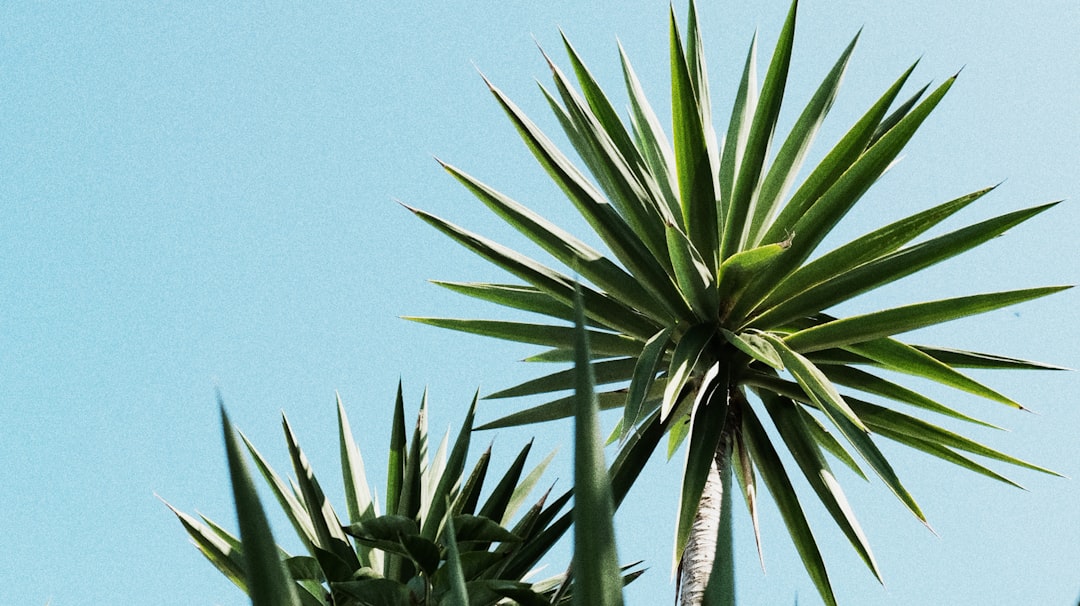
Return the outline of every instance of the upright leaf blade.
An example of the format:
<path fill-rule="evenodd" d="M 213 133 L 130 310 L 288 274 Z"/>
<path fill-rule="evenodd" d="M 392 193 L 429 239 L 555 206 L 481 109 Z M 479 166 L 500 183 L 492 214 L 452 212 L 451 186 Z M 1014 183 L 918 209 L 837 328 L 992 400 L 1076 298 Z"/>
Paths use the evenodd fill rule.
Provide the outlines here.
<path fill-rule="evenodd" d="M 433 541 L 438 537 L 440 529 L 447 519 L 448 503 L 452 500 L 460 486 L 470 442 L 470 438 L 474 422 L 476 408 L 479 397 L 478 391 L 474 396 L 464 420 L 442 471 L 439 475 L 437 484 L 433 491 L 428 510 L 421 529 L 421 537 Z"/>
<path fill-rule="evenodd" d="M 804 159 L 836 97 L 849 60 L 859 37 L 858 34 L 843 52 L 804 109 L 778 153 L 762 183 L 748 228 L 748 244 L 754 247 L 761 244 L 760 237 L 764 228 L 773 216 L 786 195 L 801 167 Z"/>
<path fill-rule="evenodd" d="M 702 121 L 703 111 L 700 106 L 700 98 L 694 84 L 694 78 L 681 40 L 673 8 L 670 13 L 670 49 L 671 57 L 673 133 L 683 224 L 686 229 L 686 235 L 700 253 L 703 261 L 710 273 L 714 273 L 718 264 L 717 213 L 716 194 L 714 188 L 714 174 L 704 125 Z"/>
<path fill-rule="evenodd" d="M 518 483 L 527 457 L 532 445 L 531 440 L 517 455 L 509 468 L 492 491 L 479 513 L 480 517 L 497 521 L 505 519 L 508 505 Z"/>
<path fill-rule="evenodd" d="M 794 223 L 788 233 L 795 233 L 791 254 L 786 257 L 793 267 L 805 260 L 821 241 L 858 201 L 869 188 L 889 167 L 925 120 L 944 97 L 955 81 L 955 76 L 942 84 L 932 94 L 856 160 Z"/>
<path fill-rule="evenodd" d="M 300 606 L 300 601 L 293 582 L 281 559 L 267 519 L 250 476 L 243 461 L 243 456 L 230 422 L 219 397 L 224 437 L 242 544 L 244 549 L 245 573 L 253 606 Z"/>
<path fill-rule="evenodd" d="M 292 523 L 295 531 L 301 538 L 310 552 L 314 553 L 313 549 L 318 540 L 312 521 L 304 504 L 274 470 L 269 465 L 266 460 L 249 440 L 241 433 L 240 435 L 261 474 L 270 486 L 280 505 Z"/>
<path fill-rule="evenodd" d="M 556 449 L 551 452 L 525 476 L 523 480 L 518 481 L 505 507 L 500 524 L 508 527 L 511 521 L 521 505 L 540 479 L 542 474 L 553 460 L 558 449 Z"/>
<path fill-rule="evenodd" d="M 605 463 L 599 426 L 596 397 L 594 392 L 588 353 L 589 344 L 588 335 L 584 328 L 583 312 L 579 298 L 576 307 L 576 369 L 577 385 L 575 399 L 575 455 L 574 558 L 575 574 L 579 582 L 575 585 L 574 602 L 575 606 L 618 606 L 622 604 L 622 592 L 612 519 L 613 513 L 612 492 Z"/>
<path fill-rule="evenodd" d="M 246 567 L 240 549 L 234 547 L 231 541 L 227 541 L 211 528 L 207 528 L 195 518 L 178 510 L 166 502 L 166 505 L 177 517 L 200 552 L 227 578 L 247 594 L 247 581 L 245 575 Z"/>
<path fill-rule="evenodd" d="M 678 296 L 674 286 L 661 263 L 649 253 L 647 248 L 638 236 L 634 234 L 627 224 L 573 165 L 523 112 L 500 91 L 488 82 L 489 88 L 510 117 L 535 156 L 564 191 L 570 200 L 623 265 L 659 300 L 678 305 Z M 677 307 L 673 307 L 675 313 L 682 311 Z"/>
<path fill-rule="evenodd" d="M 336 395 L 337 403 L 340 457 L 343 464 L 342 471 L 350 523 L 356 523 L 378 515 L 367 481 L 363 459 L 353 437 L 347 416 L 340 395 Z"/>
<path fill-rule="evenodd" d="M 594 114 L 572 87 L 569 81 L 549 58 L 548 63 L 565 106 L 566 124 L 574 126 L 566 132 L 578 152 L 622 216 L 654 256 L 662 257 L 664 250 L 662 227 L 665 222 L 661 215 L 660 194 L 638 169 L 636 149 L 622 150 L 617 140 L 625 130 L 616 117 L 610 124 L 604 124 L 602 119 Z M 576 60 L 575 69 L 579 67 L 588 73 L 569 45 L 571 60 Z"/>
<path fill-rule="evenodd" d="M 714 330 L 711 324 L 706 323 L 691 327 L 681 338 L 673 351 L 668 372 L 668 380 L 665 389 L 662 407 L 662 420 L 666 420 L 680 399 L 684 397 L 683 390 L 698 365 L 703 355 L 713 338 Z"/>
<path fill-rule="evenodd" d="M 737 170 L 741 165 L 757 104 L 757 35 L 755 34 L 750 45 L 739 85 L 736 94 L 723 147 L 718 179 L 721 209 L 726 209 L 732 198 Z M 720 222 L 717 227 L 719 233 L 723 233 L 727 210 L 718 218 Z"/>
<path fill-rule="evenodd" d="M 644 160 L 662 195 L 666 208 L 659 209 L 662 215 L 671 220 L 682 221 L 681 205 L 678 199 L 676 177 L 673 169 L 675 162 L 671 146 L 657 116 L 643 91 L 640 83 L 621 44 L 619 44 L 620 57 L 627 89 L 630 100 L 631 118 L 637 143 Z"/>
<path fill-rule="evenodd" d="M 462 567 L 461 556 L 458 546 L 452 517 L 447 517 L 445 531 L 445 540 L 447 553 L 446 558 L 446 564 L 449 570 L 450 584 L 449 594 L 439 603 L 448 606 L 468 606 L 470 602 Z"/>
<path fill-rule="evenodd" d="M 731 198 L 727 204 L 721 241 L 720 260 L 724 260 L 743 248 L 753 217 L 753 199 L 758 189 L 766 158 L 774 133 L 784 95 L 793 46 L 797 8 L 797 2 L 793 2 L 778 40 L 758 101 L 742 161 L 739 166 Z"/>
<path fill-rule="evenodd" d="M 390 450 L 388 458 L 386 505 L 388 514 L 394 514 L 398 512 L 400 507 L 400 497 L 403 487 L 407 456 L 406 433 L 404 417 L 404 409 L 403 386 L 399 379 L 393 414 L 390 441 Z"/>
<path fill-rule="evenodd" d="M 875 130 L 915 68 L 912 64 L 864 114 L 826 155 L 824 159 L 813 169 L 765 232 L 762 241 L 767 242 L 782 240 L 797 229 L 798 222 L 839 179 L 843 175 L 859 161 L 866 151 Z"/>
<path fill-rule="evenodd" d="M 690 238 L 674 225 L 667 225 L 666 230 L 668 248 L 676 280 L 683 295 L 698 320 L 703 321 L 716 316 L 718 311 L 719 297 L 714 270 L 707 265 L 706 257 L 712 253 L 699 251 Z"/>
<path fill-rule="evenodd" d="M 651 389 L 660 365 L 661 360 L 669 345 L 672 332 L 672 328 L 666 328 L 652 337 L 646 343 L 636 362 L 625 403 L 621 431 L 620 441 L 625 442 L 626 438 L 641 419 L 646 398 Z"/>
<path fill-rule="evenodd" d="M 336 394 L 338 417 L 340 457 L 342 465 L 342 473 L 350 524 L 358 523 L 379 516 L 377 505 L 374 500 L 367 482 L 363 459 L 353 437 L 346 413 L 340 397 Z M 381 555 L 361 545 L 357 545 L 357 555 L 362 564 L 377 569 L 382 569 Z"/>
<path fill-rule="evenodd" d="M 318 547 L 335 555 L 355 570 L 360 567 L 357 555 L 351 547 L 348 538 L 342 530 L 342 524 L 324 494 L 305 455 L 299 445 L 286 418 L 283 415 L 282 422 L 297 480 L 302 492 L 306 506 L 318 539 Z M 348 579 L 331 579 L 344 581 Z"/>
<path fill-rule="evenodd" d="M 634 169 L 635 176 L 642 177 L 641 168 L 643 161 L 611 102 L 564 33 L 562 39 L 583 93 L 593 114 L 622 156 L 628 162 L 628 166 Z"/>

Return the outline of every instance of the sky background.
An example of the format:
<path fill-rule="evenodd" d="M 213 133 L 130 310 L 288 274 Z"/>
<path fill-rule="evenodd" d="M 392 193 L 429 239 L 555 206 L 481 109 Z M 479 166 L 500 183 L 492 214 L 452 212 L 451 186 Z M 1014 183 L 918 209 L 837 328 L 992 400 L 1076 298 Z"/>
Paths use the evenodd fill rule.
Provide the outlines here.
<path fill-rule="evenodd" d="M 0 499 L 0 604 L 246 604 L 246 597 L 204 561 L 159 497 L 235 528 L 214 392 L 220 386 L 232 418 L 283 473 L 289 465 L 279 421 L 283 410 L 340 510 L 334 394 L 340 391 L 373 477 L 382 484 L 395 384 L 404 380 L 410 416 L 428 387 L 434 435 L 458 426 L 475 389 L 488 393 L 545 371 L 516 361 L 536 350 L 409 323 L 399 315 L 490 317 L 498 311 L 426 283 L 428 279 L 499 281 L 507 278 L 411 216 L 395 200 L 426 209 L 511 245 L 522 244 L 436 165 L 433 156 L 455 164 L 584 235 L 573 213 L 522 144 L 477 75 L 485 73 L 551 133 L 558 129 L 534 83 L 549 80 L 537 42 L 566 67 L 558 32 L 563 28 L 603 85 L 624 105 L 615 38 L 621 40 L 659 114 L 668 116 L 667 4 L 657 1 L 550 2 L 536 3 L 3 3 L 0 7 Z M 865 28 L 840 95 L 813 154 L 816 159 L 909 64 L 922 57 L 910 87 L 964 73 L 892 170 L 838 231 L 840 239 L 1002 180 L 1003 186 L 944 228 L 1062 198 L 1072 199 L 985 247 L 851 306 L 864 310 L 953 295 L 1078 281 L 1080 118 L 1080 5 L 1073 0 L 973 4 L 958 0 L 891 2 L 803 1 L 782 133 L 851 37 Z M 939 535 L 930 534 L 880 483 L 840 476 L 884 571 L 886 589 L 877 584 L 819 505 L 807 507 L 842 604 L 1076 604 L 1080 590 L 1080 484 L 1070 480 L 1005 469 L 1030 490 L 1016 490 L 914 453 L 884 446 Z M 968 431 L 990 445 L 1080 479 L 1075 373 L 1009 373 L 978 376 L 1036 411 L 1027 415 L 934 387 L 927 392 L 1012 431 Z M 1070 292 L 922 333 L 919 342 L 975 348 L 1078 367 L 1077 292 Z M 621 560 L 644 559 L 650 570 L 627 590 L 628 604 L 671 603 L 670 554 L 681 461 L 657 454 L 616 519 Z M 724 124 L 750 37 L 759 28 L 763 61 L 771 51 L 787 2 L 700 3 L 717 123 Z M 744 506 L 735 505 L 740 604 L 820 603 L 771 504 L 762 511 L 767 573 L 760 571 Z M 474 436 L 478 448 L 493 440 L 503 466 L 529 437 L 536 436 L 535 461 L 569 438 L 569 422 Z M 562 489 L 570 486 L 567 446 L 546 475 Z M 483 421 L 521 405 L 487 402 L 479 410 Z M 549 557 L 551 575 L 566 564 L 565 548 Z M 283 541 L 291 529 L 277 518 Z"/>

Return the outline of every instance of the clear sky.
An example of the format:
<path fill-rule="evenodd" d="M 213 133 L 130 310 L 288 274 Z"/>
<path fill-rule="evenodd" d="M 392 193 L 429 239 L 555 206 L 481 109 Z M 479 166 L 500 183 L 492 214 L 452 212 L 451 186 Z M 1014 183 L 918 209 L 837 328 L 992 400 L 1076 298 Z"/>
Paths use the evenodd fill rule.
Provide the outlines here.
<path fill-rule="evenodd" d="M 434 434 L 459 424 L 472 393 L 509 386 L 540 371 L 517 361 L 534 350 L 407 323 L 398 315 L 490 316 L 495 310 L 425 283 L 429 278 L 496 281 L 507 279 L 417 220 L 393 201 L 397 198 L 509 243 L 521 244 L 431 160 L 438 155 L 575 228 L 572 215 L 491 99 L 476 72 L 482 70 L 552 133 L 557 127 L 533 81 L 548 79 L 536 41 L 564 64 L 557 28 L 563 28 L 606 88 L 621 92 L 615 37 L 622 41 L 659 113 L 667 112 L 667 3 L 651 1 L 551 2 L 243 4 L 223 3 L 3 3 L 0 7 L 0 498 L 0 604 L 245 604 L 247 599 L 205 562 L 157 496 L 235 528 L 214 394 L 220 385 L 233 419 L 284 472 L 288 459 L 278 422 L 283 409 L 338 504 L 334 391 L 345 401 L 373 476 L 382 478 L 393 391 L 400 376 L 413 413 L 425 385 L 430 389 Z M 1078 281 L 1080 118 L 1080 6 L 1073 0 L 1024 2 L 805 0 L 797 36 L 790 97 L 801 104 L 855 32 L 866 26 L 843 89 L 816 150 L 818 155 L 915 59 L 922 57 L 914 82 L 939 81 L 964 68 L 952 93 L 842 231 L 848 235 L 1004 179 L 998 191 L 959 218 L 965 222 L 1053 200 L 1072 199 L 986 247 L 860 303 L 867 309 L 952 295 Z M 1030 490 L 1018 490 L 892 447 L 897 467 L 940 537 L 925 531 L 879 483 L 842 478 L 883 568 L 887 589 L 879 587 L 820 507 L 808 508 L 843 604 L 1075 604 L 1080 592 L 1080 488 L 1077 481 L 1004 470 Z M 1013 430 L 973 434 L 996 447 L 1080 479 L 1075 373 L 981 375 L 1039 414 L 1017 413 L 939 389 L 930 393 Z M 1077 292 L 1072 291 L 926 333 L 921 341 L 988 350 L 1078 367 Z M 617 517 L 620 559 L 644 559 L 650 570 L 626 592 L 629 604 L 670 604 L 669 567 L 680 463 L 657 456 Z M 788 5 L 773 2 L 702 2 L 701 16 L 718 118 L 725 118 L 748 42 L 757 28 L 767 57 Z M 819 603 L 773 507 L 763 510 L 766 574 L 761 573 L 744 509 L 736 505 L 739 596 L 743 604 Z M 569 423 L 475 436 L 507 458 L 533 434 L 540 454 L 568 441 Z M 548 474 L 568 488 L 568 446 Z M 515 404 L 484 403 L 479 416 L 490 421 Z M 564 549 L 551 556 L 552 574 L 566 563 Z"/>

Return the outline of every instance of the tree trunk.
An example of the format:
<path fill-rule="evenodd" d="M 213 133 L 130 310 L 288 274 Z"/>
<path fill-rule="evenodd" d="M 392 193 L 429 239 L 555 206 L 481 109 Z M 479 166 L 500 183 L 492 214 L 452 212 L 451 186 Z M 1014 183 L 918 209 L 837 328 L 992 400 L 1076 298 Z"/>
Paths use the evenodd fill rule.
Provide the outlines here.
<path fill-rule="evenodd" d="M 730 577 L 731 562 L 730 529 L 730 515 L 731 499 L 730 494 L 725 494 L 725 481 L 730 481 L 730 436 L 724 435 L 717 447 L 692 526 L 690 536 L 679 567 L 679 580 L 680 594 L 678 603 L 682 606 L 699 606 L 717 603 L 733 603 L 733 583 Z M 721 571 L 715 587 L 709 587 L 709 580 L 717 569 Z M 715 599 L 724 594 L 732 595 L 729 601 Z M 717 554 L 718 536 L 722 542 L 721 553 Z M 711 598 L 706 602 L 707 588 Z M 717 561 L 717 555 L 727 561 Z"/>

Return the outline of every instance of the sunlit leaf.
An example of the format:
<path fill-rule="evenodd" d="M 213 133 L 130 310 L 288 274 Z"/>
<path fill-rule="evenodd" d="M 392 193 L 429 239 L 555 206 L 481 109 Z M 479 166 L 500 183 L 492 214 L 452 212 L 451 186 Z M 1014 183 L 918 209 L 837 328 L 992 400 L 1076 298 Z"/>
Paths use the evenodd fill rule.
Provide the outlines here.
<path fill-rule="evenodd" d="M 643 416 L 643 408 L 647 397 L 650 392 L 660 367 L 661 360 L 669 345 L 672 331 L 669 327 L 659 332 L 648 340 L 636 362 L 624 406 L 624 413 L 621 425 L 620 440 L 624 441 Z"/>
<path fill-rule="evenodd" d="M 820 409 L 836 424 L 840 418 L 847 419 L 856 429 L 866 432 L 867 430 L 863 423 L 851 409 L 826 376 L 811 362 L 792 348 L 787 342 L 766 333 L 763 337 L 773 346 L 788 369 L 805 392 Z"/>
<path fill-rule="evenodd" d="M 675 164 L 672 148 L 660 122 L 647 98 L 624 50 L 620 43 L 619 48 L 620 57 L 627 89 L 630 100 L 631 118 L 637 146 L 641 151 L 644 162 L 648 165 L 649 172 L 660 190 L 666 208 L 657 209 L 669 220 L 682 222 L 681 206 L 677 196 L 677 183 L 674 183 L 674 172 L 672 168 Z"/>
<path fill-rule="evenodd" d="M 766 392 L 761 392 L 762 400 L 780 435 L 809 483 L 836 523 L 847 537 L 856 551 L 878 579 L 882 581 L 881 572 L 870 549 L 869 543 L 832 471 L 819 450 L 814 439 L 815 435 L 808 425 L 804 423 L 795 403 Z"/>
<path fill-rule="evenodd" d="M 693 81 L 694 77 L 681 39 L 672 6 L 670 14 L 670 45 L 672 85 L 672 118 L 675 156 L 682 213 L 682 224 L 685 228 L 685 236 L 698 252 L 707 272 L 713 275 L 718 264 L 717 197 L 714 188 L 715 171 L 713 167 L 699 97 Z M 669 229 L 680 230 L 672 225 Z"/>
<path fill-rule="evenodd" d="M 780 304 L 794 306 L 790 299 L 812 287 L 842 275 L 869 262 L 891 253 L 962 209 L 989 193 L 994 188 L 986 188 L 920 212 L 863 235 L 807 263 L 781 281 L 760 306 L 758 310 L 770 310 Z M 762 324 L 769 325 L 768 319 L 758 312 L 756 319 Z M 817 306 L 814 311 L 821 311 L 826 306 Z M 769 314 L 781 315 L 774 311 Z"/>
<path fill-rule="evenodd" d="M 799 499 L 794 490 L 778 455 L 763 427 L 751 409 L 747 409 L 742 418 L 742 434 L 755 465 L 774 499 L 805 567 L 825 603 L 831 606 L 836 606 L 836 600 L 816 540 L 809 527 Z"/>
<path fill-rule="evenodd" d="M 342 476 L 350 523 L 355 523 L 378 516 L 379 512 L 367 481 L 363 459 L 353 437 L 347 416 L 339 395 L 337 395 L 340 458 L 342 463 Z M 382 569 L 382 559 L 380 554 L 371 551 L 362 546 L 357 546 L 357 555 L 362 565 L 378 569 Z"/>
<path fill-rule="evenodd" d="M 460 486 L 461 477 L 464 472 L 465 459 L 468 453 L 478 394 L 473 399 L 453 446 L 444 471 L 439 477 L 438 484 L 432 494 L 439 496 L 432 500 L 421 530 L 421 536 L 433 542 L 439 534 L 441 527 L 445 522 L 448 505 L 448 500 Z"/>
<path fill-rule="evenodd" d="M 721 261 L 743 249 L 753 217 L 753 198 L 764 170 L 765 162 L 773 137 L 784 96 L 791 59 L 795 30 L 797 2 L 793 2 L 780 35 L 759 96 L 747 140 L 746 147 L 739 165 L 730 199 L 726 205 L 721 242 Z"/>
<path fill-rule="evenodd" d="M 710 324 L 700 324 L 689 329 L 679 341 L 673 352 L 668 373 L 668 381 L 665 389 L 662 410 L 662 419 L 667 417 L 681 398 L 683 389 L 697 366 L 705 350 L 713 338 L 714 330 Z"/>
<path fill-rule="evenodd" d="M 678 297 L 672 282 L 664 270 L 664 265 L 648 254 L 646 247 L 621 218 L 573 165 L 523 112 L 498 89 L 489 83 L 490 89 L 514 123 L 536 157 L 560 186 L 579 211 L 623 265 L 660 301 L 671 303 Z M 679 308 L 673 308 L 677 315 L 681 315 Z"/>
<path fill-rule="evenodd" d="M 803 110 L 777 154 L 764 179 L 753 210 L 753 215 L 747 227 L 749 246 L 761 245 L 760 235 L 763 228 L 773 216 L 792 185 L 817 134 L 838 93 L 841 81 L 859 36 L 857 34 L 838 59 Z"/>
<path fill-rule="evenodd" d="M 1008 229 L 1040 213 L 1054 205 L 1045 205 L 1040 207 L 1009 213 L 907 248 L 860 265 L 849 271 L 838 268 L 825 268 L 825 271 L 836 271 L 835 276 L 818 284 L 781 304 L 755 319 L 755 323 L 766 325 L 783 324 L 799 317 L 827 309 L 865 292 L 892 282 L 968 250 L 999 235 Z"/>
<path fill-rule="evenodd" d="M 722 328 L 721 333 L 729 343 L 752 358 L 777 370 L 784 370 L 784 364 L 781 357 L 767 339 L 752 331 L 737 334 Z"/>
<path fill-rule="evenodd" d="M 300 448 L 287 420 L 283 415 L 282 422 L 297 481 L 302 491 L 304 501 L 318 540 L 317 546 L 332 553 L 354 569 L 360 566 L 356 554 L 350 545 L 347 537 L 343 532 L 341 523 L 325 496 L 304 453 Z"/>
<path fill-rule="evenodd" d="M 668 225 L 666 229 L 668 248 L 677 282 L 683 295 L 698 319 L 703 320 L 717 316 L 719 298 L 714 271 L 707 264 L 706 259 L 689 238 L 676 225 Z M 706 250 L 706 255 L 711 254 Z"/>
<path fill-rule="evenodd" d="M 227 578 L 239 587 L 243 591 L 247 592 L 247 582 L 245 576 L 246 567 L 240 550 L 211 529 L 206 527 L 195 518 L 178 510 L 166 503 L 167 507 L 175 514 L 201 553 Z"/>
<path fill-rule="evenodd" d="M 1062 291 L 1069 286 L 1055 286 L 967 296 L 904 306 L 836 320 L 797 332 L 785 338 L 786 344 L 793 349 L 802 352 L 841 347 L 890 336 L 957 319 L 998 309 Z"/>
<path fill-rule="evenodd" d="M 720 277 L 716 288 L 723 303 L 720 315 L 722 321 L 728 321 L 733 324 L 739 323 L 741 319 L 731 318 L 729 314 L 745 291 L 755 281 L 773 281 L 776 277 L 771 274 L 770 268 L 789 245 L 788 242 L 765 245 L 735 253 L 723 262 L 719 270 Z"/>

